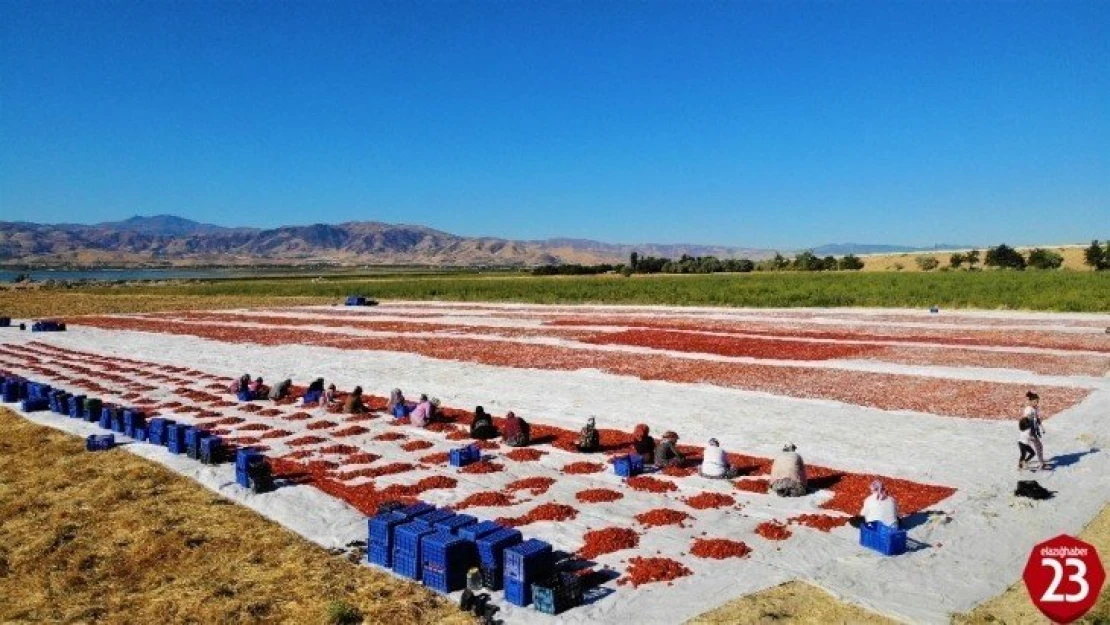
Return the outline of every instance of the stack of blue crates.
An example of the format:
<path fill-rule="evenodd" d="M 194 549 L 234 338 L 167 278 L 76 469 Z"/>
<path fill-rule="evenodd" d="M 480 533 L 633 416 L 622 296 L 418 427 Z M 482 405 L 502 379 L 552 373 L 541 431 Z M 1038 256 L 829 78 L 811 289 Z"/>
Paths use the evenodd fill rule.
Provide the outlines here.
<path fill-rule="evenodd" d="M 474 543 L 454 535 L 447 531 L 441 530 L 421 537 L 422 580 L 425 586 L 442 593 L 448 593 L 463 589 L 466 584 L 466 578 L 469 568 L 475 563 L 476 555 Z"/>
<path fill-rule="evenodd" d="M 127 409 L 117 409 L 111 413 L 110 422 L 110 429 L 115 432 L 121 433 L 121 434 L 125 432 L 125 426 L 124 415 Z"/>
<path fill-rule="evenodd" d="M 394 530 L 394 539 L 392 569 L 398 574 L 417 581 L 421 579 L 422 568 L 421 555 L 421 537 L 436 532 L 429 524 L 418 520 L 414 520 L 397 525 Z"/>
<path fill-rule="evenodd" d="M 210 435 L 200 440 L 200 459 L 203 464 L 219 464 L 223 459 L 224 448 L 222 440 L 214 435 Z"/>
<path fill-rule="evenodd" d="M 481 453 L 480 448 L 476 445 L 471 445 L 450 450 L 449 455 L 450 465 L 456 467 L 463 467 L 481 460 Z"/>
<path fill-rule="evenodd" d="M 32 332 L 44 332 L 65 331 L 66 327 L 64 323 L 56 320 L 42 320 L 33 322 L 31 329 Z"/>
<path fill-rule="evenodd" d="M 408 521 L 404 514 L 390 511 L 379 514 L 369 519 L 368 524 L 367 558 L 370 563 L 386 568 L 392 568 L 392 555 L 394 544 L 394 531 L 395 527 Z"/>
<path fill-rule="evenodd" d="M 430 504 L 423 502 L 419 502 L 403 507 L 396 511 L 405 517 L 406 521 L 411 520 L 422 515 L 435 510 L 435 507 Z"/>
<path fill-rule="evenodd" d="M 85 421 L 92 422 L 98 421 L 103 407 L 103 400 L 95 398 L 90 398 L 85 400 L 85 404 L 83 410 L 83 418 Z"/>
<path fill-rule="evenodd" d="M 86 395 L 73 395 L 68 398 L 68 415 L 72 418 L 83 418 L 84 404 L 86 400 Z"/>
<path fill-rule="evenodd" d="M 169 452 L 176 454 L 181 454 L 186 452 L 186 446 L 185 433 L 189 426 L 181 423 L 176 423 L 167 427 L 166 434 L 166 445 Z"/>
<path fill-rule="evenodd" d="M 68 414 L 68 400 L 69 394 L 61 390 L 53 390 L 48 396 L 50 411 L 60 414 Z"/>
<path fill-rule="evenodd" d="M 7 377 L 4 381 L 2 390 L 3 402 L 8 403 L 17 403 L 26 397 L 27 391 L 27 387 L 26 382 L 15 377 Z"/>
<path fill-rule="evenodd" d="M 146 431 L 146 421 L 145 414 L 141 411 L 133 409 L 127 409 L 123 411 L 123 423 L 124 435 L 141 440 L 144 438 L 138 436 L 139 430 Z"/>
<path fill-rule="evenodd" d="M 21 405 L 21 409 L 26 412 L 40 411 L 49 409 L 50 405 L 50 400 L 49 396 L 52 390 L 49 385 L 34 383 L 28 383 L 26 389 L 26 393 Z"/>
<path fill-rule="evenodd" d="M 513 546 L 522 542 L 522 535 L 519 530 L 508 528 L 502 528 L 486 534 L 478 538 L 476 542 L 479 559 L 479 565 L 483 580 L 483 585 L 492 590 L 501 590 L 503 581 L 503 555 L 506 548 Z"/>
<path fill-rule="evenodd" d="M 630 455 L 619 456 L 614 459 L 613 464 L 615 472 L 618 476 L 627 477 L 631 477 L 643 473 L 644 469 L 644 464 L 642 456 L 635 454 L 628 454 Z"/>
<path fill-rule="evenodd" d="M 446 531 L 455 535 L 459 535 L 459 530 L 466 527 L 477 523 L 477 519 L 472 516 L 464 514 L 456 514 L 449 517 L 438 520 L 433 522 L 433 526 L 438 530 Z"/>
<path fill-rule="evenodd" d="M 505 597 L 508 602 L 518 606 L 528 606 L 532 601 L 532 583 L 550 577 L 554 569 L 554 560 L 552 546 L 548 543 L 535 538 L 504 549 L 504 577 Z"/>
<path fill-rule="evenodd" d="M 211 436 L 210 432 L 194 427 L 190 427 L 185 430 L 185 439 L 186 453 L 188 457 L 197 460 L 201 460 L 201 450 L 200 443 L 206 438 Z"/>
<path fill-rule="evenodd" d="M 237 450 L 236 457 L 236 480 L 239 485 L 245 488 L 251 488 L 250 468 L 252 464 L 259 463 L 264 461 L 264 457 L 261 452 L 251 448 L 245 447 Z"/>
<path fill-rule="evenodd" d="M 101 410 L 98 421 L 99 426 L 104 429 L 110 429 L 111 425 L 112 415 L 118 408 L 113 405 L 104 405 Z"/>
<path fill-rule="evenodd" d="M 110 434 L 105 435 L 91 435 L 86 438 L 86 451 L 103 451 L 111 449 L 115 443 L 114 435 Z"/>
<path fill-rule="evenodd" d="M 150 443 L 158 445 L 165 445 L 166 437 L 166 433 L 169 426 L 176 422 L 165 418 L 157 417 L 149 420 L 147 427 L 147 435 Z"/>

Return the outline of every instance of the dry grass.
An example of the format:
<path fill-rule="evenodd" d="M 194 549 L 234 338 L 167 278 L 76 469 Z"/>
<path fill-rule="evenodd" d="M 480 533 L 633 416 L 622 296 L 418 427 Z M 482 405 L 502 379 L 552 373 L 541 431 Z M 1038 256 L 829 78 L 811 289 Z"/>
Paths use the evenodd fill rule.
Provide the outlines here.
<path fill-rule="evenodd" d="M 933 253 L 927 252 L 915 252 L 880 255 L 866 255 L 860 257 L 864 262 L 864 271 L 893 271 L 916 272 L 922 271 L 915 261 L 918 256 L 934 257 L 939 263 L 939 267 L 948 267 L 953 250 Z M 1084 247 L 1050 247 L 1046 248 L 1060 254 L 1064 257 L 1063 269 L 1082 271 L 1092 271 L 1091 267 L 1084 264 Z M 982 260 L 985 255 L 986 248 L 980 248 L 980 264 L 976 267 L 982 267 Z M 1015 248 L 1025 255 L 1032 248 Z M 898 265 L 902 265 L 902 269 L 897 269 Z M 970 250 L 961 250 L 965 252 Z"/>
<path fill-rule="evenodd" d="M 0 622 L 87 622 L 144 623 L 177 622 L 234 623 L 257 622 L 326 623 L 329 604 L 340 601 L 355 607 L 368 623 L 468 623 L 472 620 L 429 590 L 331 555 L 293 533 L 167 469 L 121 450 L 93 454 L 83 453 L 81 440 L 29 422 L 4 409 L 0 413 L 0 546 Z"/>
<path fill-rule="evenodd" d="M 897 622 L 880 615 L 840 601 L 821 589 L 803 582 L 793 581 L 740 598 L 688 622 L 692 625 L 773 624 L 777 625 L 787 623 L 814 625 L 848 624 L 857 625 L 889 625 Z"/>
<path fill-rule="evenodd" d="M 323 297 L 209 296 L 138 294 L 124 292 L 108 294 L 96 294 L 72 290 L 48 289 L 0 289 L 0 309 L 4 316 L 20 319 L 54 316 L 65 317 L 79 315 L 152 312 L 172 310 L 221 309 L 246 307 L 315 305 L 336 303 L 334 297 Z"/>

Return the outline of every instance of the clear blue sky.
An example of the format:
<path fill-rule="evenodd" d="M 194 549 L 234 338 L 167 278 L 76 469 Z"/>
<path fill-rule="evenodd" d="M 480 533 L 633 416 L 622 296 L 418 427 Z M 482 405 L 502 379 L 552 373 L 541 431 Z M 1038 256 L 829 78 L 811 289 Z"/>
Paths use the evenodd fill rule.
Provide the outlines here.
<path fill-rule="evenodd" d="M 423 224 L 460 234 L 520 238 L 585 237 L 618 242 L 690 242 L 786 248 L 845 241 L 906 244 L 1080 242 L 1110 234 L 1110 2 L 537 2 L 76 2 L 0 0 L 0 220 L 95 222 L 163 212 L 219 224 L 260 226 L 362 220 Z"/>

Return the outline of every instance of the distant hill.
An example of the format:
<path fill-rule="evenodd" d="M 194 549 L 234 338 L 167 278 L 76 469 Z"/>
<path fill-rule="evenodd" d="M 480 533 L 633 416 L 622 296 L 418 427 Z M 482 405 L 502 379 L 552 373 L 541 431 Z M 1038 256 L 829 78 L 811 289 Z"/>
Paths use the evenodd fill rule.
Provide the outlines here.
<path fill-rule="evenodd" d="M 457 266 L 529 266 L 572 263 L 593 264 L 626 262 L 633 250 L 644 256 L 678 257 L 684 255 L 759 259 L 774 255 L 772 250 L 696 245 L 623 245 L 576 239 L 553 239 L 538 241 L 518 241 L 489 237 L 463 237 L 421 226 L 363 222 L 278 227 L 269 229 L 220 227 L 169 215 L 161 215 L 88 225 L 0 222 L 0 264 L 46 266 L 101 265 L 106 266 L 169 265 L 326 264 L 349 265 L 372 264 L 403 264 Z"/>
<path fill-rule="evenodd" d="M 812 249 L 814 254 L 820 256 L 841 256 L 849 254 L 859 255 L 864 254 L 886 254 L 955 249 L 970 249 L 974 246 L 951 244 L 939 244 L 928 247 L 915 247 L 875 244 L 842 243 L 823 245 Z"/>

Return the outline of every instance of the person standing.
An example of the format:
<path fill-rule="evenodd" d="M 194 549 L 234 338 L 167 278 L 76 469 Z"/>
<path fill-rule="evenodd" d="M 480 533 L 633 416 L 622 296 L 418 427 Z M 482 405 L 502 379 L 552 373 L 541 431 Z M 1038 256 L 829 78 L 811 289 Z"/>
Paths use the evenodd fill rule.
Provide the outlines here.
<path fill-rule="evenodd" d="M 1028 418 L 1030 422 L 1029 437 L 1029 443 L 1036 455 L 1040 468 L 1046 468 L 1047 464 L 1044 458 L 1042 439 L 1044 431 L 1040 416 L 1039 407 L 1039 395 L 1031 390 L 1026 393 L 1026 405 L 1023 411 L 1023 417 Z"/>

